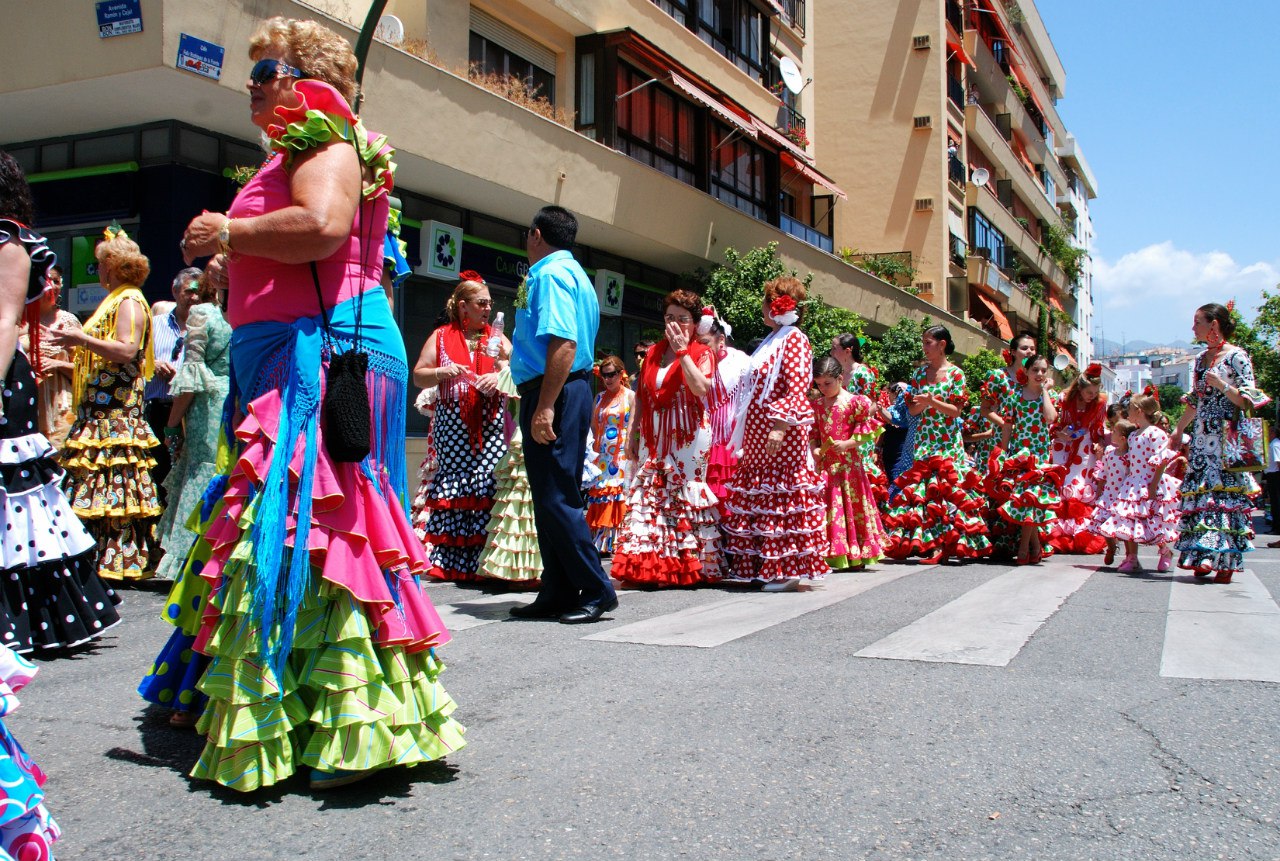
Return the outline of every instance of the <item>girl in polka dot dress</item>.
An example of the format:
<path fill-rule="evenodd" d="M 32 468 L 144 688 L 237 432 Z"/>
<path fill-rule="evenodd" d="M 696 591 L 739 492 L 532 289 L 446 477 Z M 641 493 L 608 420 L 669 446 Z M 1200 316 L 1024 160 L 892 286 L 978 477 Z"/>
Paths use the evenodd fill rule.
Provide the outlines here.
<path fill-rule="evenodd" d="M 41 366 L 38 338 L 30 358 L 16 347 L 16 326 L 0 329 L 0 376 L 3 380 L 3 398 L 0 402 L 0 610 L 0 642 L 16 652 L 74 646 L 96 638 L 120 620 L 115 608 L 120 599 L 98 577 L 95 541 L 72 511 L 60 487 L 65 474 L 52 448 L 38 428 L 38 395 L 32 365 Z M 11 321 L 26 313 L 37 314 L 47 271 L 57 260 L 43 238 L 16 219 L 30 219 L 30 197 L 27 191 L 24 201 L 0 200 L 0 255 L 6 260 L 0 288 L 0 314 Z M 0 154 L 0 169 L 17 179 L 23 192 L 27 190 L 17 164 L 6 155 Z"/>
<path fill-rule="evenodd" d="M 1095 509 L 1113 504 L 1117 493 L 1127 473 L 1128 437 L 1138 429 L 1134 424 L 1122 419 L 1116 419 L 1110 431 L 1110 443 L 1095 468 L 1093 476 L 1096 485 L 1097 497 L 1095 501 Z M 1113 564 L 1116 552 L 1116 539 L 1105 539 L 1106 543 L 1104 561 L 1105 567 Z"/>

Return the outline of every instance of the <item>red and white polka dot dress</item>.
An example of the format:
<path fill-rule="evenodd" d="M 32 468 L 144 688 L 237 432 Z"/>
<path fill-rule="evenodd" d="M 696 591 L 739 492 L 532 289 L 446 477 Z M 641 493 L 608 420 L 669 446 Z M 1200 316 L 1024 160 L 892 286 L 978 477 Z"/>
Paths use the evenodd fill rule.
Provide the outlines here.
<path fill-rule="evenodd" d="M 765 341 L 752 357 L 749 382 L 750 400 L 746 412 L 741 461 L 727 487 L 729 493 L 722 522 L 728 566 L 727 579 L 739 581 L 824 578 L 829 572 L 822 479 L 815 470 L 809 442 L 809 427 L 815 419 L 808 395 L 812 382 L 812 350 L 806 335 L 792 327 L 786 327 Z M 766 452 L 767 437 L 776 421 L 789 425 L 780 450 L 772 455 Z"/>

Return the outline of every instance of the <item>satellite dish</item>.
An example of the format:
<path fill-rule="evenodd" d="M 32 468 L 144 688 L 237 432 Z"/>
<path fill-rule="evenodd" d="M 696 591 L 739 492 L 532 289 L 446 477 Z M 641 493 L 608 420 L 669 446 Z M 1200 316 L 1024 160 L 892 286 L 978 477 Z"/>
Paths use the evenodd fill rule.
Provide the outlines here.
<path fill-rule="evenodd" d="M 394 15 L 387 14 L 381 17 L 373 35 L 379 40 L 394 45 L 399 45 L 404 41 L 405 33 L 403 24 L 399 18 Z"/>
<path fill-rule="evenodd" d="M 988 170 L 984 168 L 977 168 L 972 173 L 971 180 L 974 185 L 980 187 L 984 186 L 989 182 L 990 174 Z"/>
<path fill-rule="evenodd" d="M 1053 364 L 1056 369 L 1061 372 L 1066 370 L 1070 364 L 1070 359 L 1067 355 L 1060 353 L 1053 359 Z"/>
<path fill-rule="evenodd" d="M 789 57 L 784 56 L 779 59 L 779 71 L 786 89 L 793 94 L 798 94 L 802 91 L 806 84 L 796 63 Z"/>

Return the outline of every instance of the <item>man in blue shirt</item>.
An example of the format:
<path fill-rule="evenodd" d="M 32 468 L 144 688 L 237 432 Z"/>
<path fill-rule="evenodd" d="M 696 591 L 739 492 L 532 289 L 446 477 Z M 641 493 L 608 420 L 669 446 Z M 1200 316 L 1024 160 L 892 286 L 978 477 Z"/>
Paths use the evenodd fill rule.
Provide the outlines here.
<path fill-rule="evenodd" d="M 527 306 L 516 313 L 510 369 L 521 398 L 520 419 L 526 465 L 543 565 L 540 594 L 533 603 L 509 611 L 518 618 L 558 619 L 567 624 L 595 622 L 617 606 L 616 594 L 602 567 L 585 518 L 580 485 L 592 408 L 591 374 L 595 340 L 599 326 L 599 307 L 594 287 L 570 251 L 576 239 L 577 222 L 572 213 L 558 206 L 547 206 L 538 211 L 524 237 L 530 267 L 526 284 Z"/>

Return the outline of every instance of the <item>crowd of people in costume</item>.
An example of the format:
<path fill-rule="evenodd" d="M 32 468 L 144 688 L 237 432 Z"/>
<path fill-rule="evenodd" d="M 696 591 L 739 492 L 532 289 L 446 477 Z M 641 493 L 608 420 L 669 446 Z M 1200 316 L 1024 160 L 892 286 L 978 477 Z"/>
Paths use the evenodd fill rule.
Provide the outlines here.
<path fill-rule="evenodd" d="M 412 367 L 385 286 L 407 272 L 394 240 L 392 148 L 353 112 L 355 58 L 347 41 L 315 22 L 271 18 L 251 39 L 250 117 L 270 142 L 270 155 L 224 213 L 204 212 L 189 223 L 180 246 L 188 265 L 173 281 L 173 305 L 153 310 L 142 293 L 151 263 L 124 230 L 109 226 L 95 252 L 106 297 L 83 325 L 59 310 L 60 271 L 35 222 L 31 193 L 15 160 L 0 152 L 0 505 L 0 718 L 36 670 L 21 654 L 77 647 L 118 623 L 116 580 L 172 579 L 163 619 L 175 628 L 138 690 L 208 740 L 190 774 L 244 791 L 272 785 L 306 767 L 311 788 L 341 787 L 387 767 L 438 760 L 466 744 L 436 651 L 450 636 L 422 586 L 431 579 L 538 588 L 537 598 L 510 611 L 519 618 L 592 623 L 617 607 L 615 583 L 643 589 L 719 585 L 789 593 L 890 558 L 936 564 L 999 555 L 1030 566 L 1055 552 L 1097 554 L 1122 573 L 1140 571 L 1139 547 L 1154 548 L 1157 572 L 1177 566 L 1228 584 L 1252 546 L 1258 452 L 1244 426 L 1268 400 L 1256 387 L 1249 355 L 1231 343 L 1231 310 L 1211 302 L 1196 310 L 1192 332 L 1204 345 L 1180 421 L 1171 427 L 1153 390 L 1107 403 L 1097 365 L 1084 368 L 1060 394 L 1032 334 L 1013 337 L 1001 368 L 967 381 L 945 326 L 924 329 L 921 361 L 908 380 L 881 380 L 852 333 L 815 346 L 800 328 L 808 291 L 795 276 L 765 282 L 758 314 L 767 333 L 749 353 L 734 348 L 732 326 L 684 288 L 665 296 L 662 338 L 638 345 L 634 380 L 619 356 L 594 354 L 600 316 L 593 286 L 572 254 L 578 222 L 566 209 L 544 206 L 525 233 L 528 287 L 508 339 L 482 272 L 465 272 Z M 43 775 L 0 722 L 0 768 L 26 801 L 0 816 L 0 850 L 17 838 L 49 845 L 59 833 L 42 804 Z M 405 418 L 412 382 L 429 429 L 414 496 L 405 459 Z"/>

